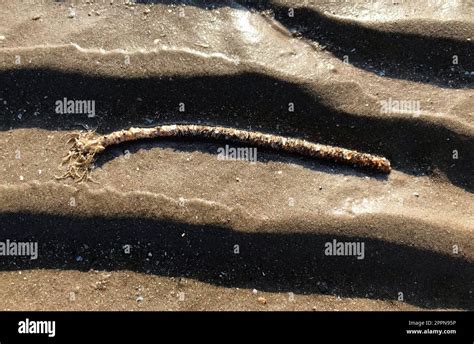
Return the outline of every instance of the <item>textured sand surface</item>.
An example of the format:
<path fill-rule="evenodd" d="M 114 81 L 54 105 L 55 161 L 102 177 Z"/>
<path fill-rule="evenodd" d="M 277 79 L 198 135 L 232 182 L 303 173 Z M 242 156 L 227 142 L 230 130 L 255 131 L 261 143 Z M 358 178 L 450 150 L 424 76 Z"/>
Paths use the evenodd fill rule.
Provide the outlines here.
<path fill-rule="evenodd" d="M 75 2 L 73 19 L 69 3 L 0 1 L 0 241 L 38 241 L 39 258 L 0 257 L 0 309 L 147 310 L 362 310 L 474 309 L 474 184 L 473 180 L 474 124 L 474 6 L 468 1 L 440 2 L 434 5 L 381 2 L 374 4 L 313 3 L 282 1 L 156 2 L 127 5 L 119 1 Z M 99 184 L 55 180 L 62 157 L 68 152 L 67 134 L 88 128 L 102 134 L 135 126 L 153 126 L 163 123 L 185 123 L 219 125 L 295 137 L 384 156 L 390 159 L 394 171 L 387 176 L 347 166 L 258 149 L 258 162 L 218 160 L 217 151 L 226 143 L 195 140 L 164 139 L 122 144 L 102 152 L 91 175 Z M 325 256 L 325 244 L 334 240 L 365 243 L 365 258 Z M 56 113 L 55 101 L 64 99 L 95 100 L 95 116 Z M 390 100 L 417 102 L 420 111 L 381 111 L 381 104 Z"/>

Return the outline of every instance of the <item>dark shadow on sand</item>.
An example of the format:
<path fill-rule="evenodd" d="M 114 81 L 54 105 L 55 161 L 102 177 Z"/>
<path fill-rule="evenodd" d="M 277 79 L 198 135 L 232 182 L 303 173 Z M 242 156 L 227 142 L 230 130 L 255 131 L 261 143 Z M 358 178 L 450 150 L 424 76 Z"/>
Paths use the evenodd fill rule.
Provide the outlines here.
<path fill-rule="evenodd" d="M 353 298 L 365 298 L 396 301 L 399 292 L 403 292 L 404 300 L 410 304 L 426 308 L 449 308 L 474 309 L 473 291 L 474 265 L 463 259 L 421 249 L 416 247 L 372 239 L 298 232 L 298 223 L 277 223 L 268 228 L 261 228 L 258 233 L 246 233 L 216 226 L 199 226 L 137 218 L 112 218 L 95 217 L 87 218 L 20 213 L 0 214 L 0 241 L 38 241 L 39 255 L 37 261 L 19 257 L 0 257 L 0 270 L 47 269 L 61 269 L 86 271 L 93 269 L 113 271 L 125 270 L 170 277 L 186 277 L 221 286 L 255 289 L 271 292 L 292 292 L 296 294 L 329 294 Z M 325 242 L 340 241 L 365 242 L 365 258 L 361 260 L 351 257 L 331 257 L 324 254 Z M 131 245 L 131 255 L 124 254 L 123 245 Z M 235 245 L 239 245 L 239 254 L 234 253 Z M 286 228 L 292 231 L 284 233 L 278 230 Z M 79 255 L 84 260 L 78 261 Z"/>
<path fill-rule="evenodd" d="M 346 20 L 331 18 L 312 9 L 303 7 L 294 9 L 294 17 L 288 15 L 290 7 L 280 6 L 271 1 L 263 1 L 257 0 L 257 7 L 261 9 L 271 9 L 275 14 L 275 18 L 290 30 L 296 32 L 308 40 L 319 43 L 338 58 L 344 61 L 344 56 L 348 56 L 348 63 L 358 68 L 386 77 L 424 83 L 434 84 L 440 87 L 455 88 L 474 88 L 474 78 L 464 73 L 474 70 L 474 42 L 400 32 L 369 28 L 357 23 Z M 458 56 L 459 65 L 453 65 L 453 55 Z M 420 21 L 413 20 L 411 25 L 422 25 Z M 428 27 L 433 27 L 427 23 L 422 23 Z"/>

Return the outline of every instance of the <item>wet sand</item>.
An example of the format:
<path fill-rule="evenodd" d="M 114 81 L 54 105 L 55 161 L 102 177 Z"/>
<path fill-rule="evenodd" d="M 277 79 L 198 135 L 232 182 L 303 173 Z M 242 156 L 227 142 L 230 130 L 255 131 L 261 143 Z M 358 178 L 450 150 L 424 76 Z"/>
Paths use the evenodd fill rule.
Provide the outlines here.
<path fill-rule="evenodd" d="M 299 2 L 265 1 L 253 6 L 233 2 L 177 4 L 164 1 L 154 4 L 95 3 L 74 5 L 74 18 L 68 18 L 69 3 L 26 4 L 7 1 L 1 4 L 0 55 L 0 240 L 38 241 L 39 258 L 0 257 L 0 309 L 24 310 L 363 310 L 474 309 L 473 152 L 474 83 L 472 6 L 462 2 L 451 6 L 415 8 L 407 4 L 391 5 L 303 5 Z M 68 153 L 67 134 L 88 128 L 102 134 L 133 126 L 142 127 L 164 123 L 185 123 L 219 125 L 300 138 L 384 156 L 392 162 L 393 172 L 387 176 L 339 164 L 258 149 L 258 162 L 218 160 L 218 151 L 225 143 L 200 140 L 164 139 L 122 144 L 102 152 L 91 175 L 99 184 L 55 180 L 62 157 Z M 325 244 L 332 241 L 365 243 L 365 259 L 325 255 Z M 95 100 L 95 115 L 55 113 L 55 102 L 64 99 Z M 415 101 L 420 111 L 382 111 L 381 104 L 399 100 Z M 459 64 L 452 65 L 452 55 L 458 55 Z M 285 14 L 295 7 L 294 18 Z"/>

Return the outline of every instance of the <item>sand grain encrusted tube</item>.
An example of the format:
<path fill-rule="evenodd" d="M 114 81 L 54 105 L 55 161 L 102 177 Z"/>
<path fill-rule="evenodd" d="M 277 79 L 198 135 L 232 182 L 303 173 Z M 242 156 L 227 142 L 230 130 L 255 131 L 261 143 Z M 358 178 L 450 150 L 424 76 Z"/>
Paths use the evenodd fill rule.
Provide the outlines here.
<path fill-rule="evenodd" d="M 162 125 L 151 128 L 132 128 L 125 130 L 121 130 L 105 135 L 100 136 L 93 132 L 74 134 L 70 140 L 73 144 L 68 154 L 63 160 L 63 165 L 68 163 L 68 171 L 62 176 L 56 178 L 61 179 L 71 177 L 79 181 L 89 180 L 89 173 L 96 155 L 110 146 L 124 142 L 161 137 L 196 137 L 239 142 L 260 147 L 269 148 L 311 157 L 319 158 L 372 169 L 386 173 L 390 173 L 390 162 L 385 158 L 352 150 L 309 142 L 301 139 L 290 138 L 257 132 L 216 126 L 194 125 L 183 125 Z"/>

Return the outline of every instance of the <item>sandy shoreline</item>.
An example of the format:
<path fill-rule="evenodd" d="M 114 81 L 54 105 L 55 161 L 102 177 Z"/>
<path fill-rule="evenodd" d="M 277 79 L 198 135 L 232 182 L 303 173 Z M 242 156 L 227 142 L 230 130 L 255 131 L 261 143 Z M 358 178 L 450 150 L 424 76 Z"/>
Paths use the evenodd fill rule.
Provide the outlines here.
<path fill-rule="evenodd" d="M 38 241 L 40 255 L 34 261 L 21 256 L 0 258 L 0 310 L 424 310 L 474 309 L 474 228 L 473 189 L 474 115 L 472 19 L 454 8 L 427 8 L 398 23 L 413 8 L 403 4 L 392 14 L 390 6 L 369 9 L 355 5 L 334 5 L 332 14 L 328 4 L 297 9 L 294 20 L 284 16 L 289 5 L 277 0 L 249 10 L 233 1 L 217 6 L 93 4 L 75 5 L 75 18 L 68 18 L 68 4 L 54 3 L 33 6 L 7 1 L 1 5 L 5 20 L 0 27 L 0 144 L 0 240 Z M 117 145 L 101 154 L 91 175 L 98 183 L 75 184 L 72 180 L 55 181 L 59 163 L 68 150 L 67 134 L 88 129 L 104 134 L 134 126 L 147 127 L 166 123 L 187 123 L 217 125 L 295 137 L 385 156 L 392 162 L 393 171 L 387 177 L 348 166 L 259 149 L 256 162 L 218 160 L 218 150 L 224 143 L 200 140 L 161 139 Z M 365 258 L 325 256 L 324 245 L 333 241 L 365 243 Z M 95 114 L 56 114 L 55 101 L 65 99 L 94 100 Z M 393 101 L 419 102 L 419 112 L 393 110 Z M 453 51 L 459 55 L 460 65 L 451 65 Z M 391 111 L 381 111 L 381 104 L 390 100 Z M 354 30 L 352 43 L 343 37 Z M 375 45 L 381 37 L 391 44 Z M 133 253 L 123 252 L 129 244 Z M 178 15 L 184 10 L 186 21 Z"/>

